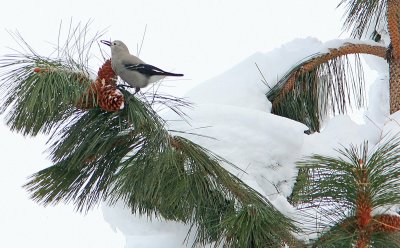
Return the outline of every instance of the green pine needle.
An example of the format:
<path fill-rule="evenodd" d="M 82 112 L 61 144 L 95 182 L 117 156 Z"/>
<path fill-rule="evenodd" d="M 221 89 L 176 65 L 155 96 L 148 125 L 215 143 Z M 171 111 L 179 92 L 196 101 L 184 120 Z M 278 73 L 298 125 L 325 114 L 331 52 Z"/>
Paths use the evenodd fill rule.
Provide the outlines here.
<path fill-rule="evenodd" d="M 10 55 L 0 61 L 0 69 L 7 70 L 1 79 L 0 92 L 2 91 L 0 112 L 3 113 L 8 110 L 6 121 L 11 129 L 22 133 L 25 135 L 35 135 L 40 132 L 47 133 L 58 124 L 64 121 L 74 113 L 75 109 L 73 105 L 79 98 L 90 83 L 88 76 L 77 71 L 62 62 L 48 59 L 21 55 L 17 56 Z M 35 72 L 34 68 L 39 68 L 44 72 Z"/>
<path fill-rule="evenodd" d="M 132 98 L 121 112 L 110 113 L 95 109 L 77 116 L 56 136 L 52 137 L 53 143 L 50 150 L 54 165 L 33 175 L 25 186 L 30 192 L 33 199 L 46 205 L 55 204 L 61 201 L 73 202 L 79 211 L 86 211 L 102 200 L 112 204 L 121 200 L 134 212 L 150 216 L 154 215 L 167 219 L 195 225 L 196 244 L 205 244 L 213 242 L 223 243 L 232 247 L 238 247 L 249 239 L 241 236 L 252 235 L 252 242 L 270 244 L 274 247 L 295 240 L 289 231 L 298 231 L 291 221 L 270 205 L 266 199 L 220 166 L 220 164 L 228 162 L 190 141 L 178 136 L 171 137 L 163 128 L 162 122 L 147 104 Z M 237 221 L 245 223 L 261 223 L 248 230 L 237 233 L 236 229 L 230 229 L 232 224 L 227 219 L 235 219 L 238 214 L 250 206 L 255 206 L 257 210 L 254 214 L 239 218 Z M 267 233 L 264 228 L 271 228 Z"/>
<path fill-rule="evenodd" d="M 325 63 L 323 63 L 313 70 L 305 72 L 301 71 L 302 65 L 324 54 L 315 54 L 295 66 L 267 93 L 267 97 L 270 101 L 274 103 L 272 111 L 272 113 L 298 121 L 308 126 L 311 132 L 320 131 L 321 125 L 321 120 L 325 117 L 332 114 L 342 114 L 347 112 L 350 107 L 360 108 L 365 105 L 364 80 L 362 66 L 359 56 L 355 54 L 354 66 L 354 70 L 348 56 L 343 56 L 332 59 Z M 285 95 L 276 104 L 274 102 L 280 95 L 287 81 L 292 74 L 297 72 L 300 74 L 296 77 L 294 88 Z"/>
<path fill-rule="evenodd" d="M 184 118 L 183 108 L 191 106 L 185 99 L 164 95 L 133 94 L 121 88 L 125 101 L 124 108 L 115 112 L 107 112 L 97 107 L 90 109 L 77 109 L 76 105 L 86 93 L 91 81 L 88 63 L 91 53 L 90 49 L 99 37 L 97 33 L 93 39 L 87 38 L 88 24 L 74 27 L 70 25 L 65 45 L 60 45 L 61 29 L 55 55 L 48 57 L 40 56 L 17 34 L 17 39 L 25 51 L 0 58 L 0 90 L 2 98 L 0 113 L 7 113 L 6 120 L 11 129 L 27 135 L 36 135 L 40 133 L 51 133 L 48 152 L 53 165 L 32 175 L 24 186 L 33 200 L 44 205 L 56 204 L 60 202 L 72 203 L 78 211 L 87 211 L 102 201 L 112 204 L 121 201 L 134 213 L 182 222 L 191 226 L 191 235 L 195 236 L 193 246 L 214 243 L 217 247 L 220 243 L 226 247 L 251 247 L 255 246 L 280 247 L 285 244 L 293 244 L 297 242 L 292 233 L 300 231 L 291 220 L 274 208 L 267 199 L 222 167 L 234 165 L 206 149 L 182 137 L 171 135 L 166 128 L 167 122 L 158 115 L 154 108 L 168 108 Z"/>
<path fill-rule="evenodd" d="M 339 3 L 338 7 L 346 3 L 346 10 L 345 15 L 344 30 L 351 30 L 351 36 L 360 39 L 367 34 L 371 26 L 374 25 L 375 30 L 381 22 L 386 21 L 386 13 L 387 1 L 381 0 L 367 0 L 369 1 L 361 0 L 343 0 Z"/>
<path fill-rule="evenodd" d="M 89 22 L 85 25 L 78 24 L 76 27 L 72 27 L 72 23 L 64 46 L 57 45 L 54 53 L 57 56 L 47 57 L 39 55 L 22 37 L 19 33 L 11 34 L 16 41 L 21 47 L 21 51 L 14 50 L 15 54 L 6 55 L 0 58 L 0 107 L 0 113 L 8 112 L 5 120 L 12 130 L 19 132 L 25 135 L 36 135 L 41 132 L 48 133 L 58 125 L 64 122 L 73 115 L 76 109 L 74 105 L 86 90 L 91 82 L 89 69 L 87 64 L 90 56 L 90 49 L 100 36 L 99 32 L 91 39 L 87 39 Z"/>
<path fill-rule="evenodd" d="M 372 211 L 378 208 L 400 204 L 400 138 L 395 137 L 382 142 L 372 149 L 369 149 L 367 141 L 358 147 L 352 145 L 348 148 L 343 148 L 338 150 L 339 157 L 329 157 L 318 155 L 314 155 L 298 163 L 299 167 L 308 175 L 302 177 L 294 197 L 298 202 L 298 207 L 308 211 L 304 212 L 308 214 L 310 209 L 317 213 L 318 217 L 305 215 L 305 219 L 317 221 L 318 231 L 323 231 L 316 243 L 317 247 L 349 247 L 357 240 L 358 234 L 356 213 L 361 195 L 369 197 Z M 391 237 L 388 233 L 376 232 L 371 237 L 371 243 L 385 242 Z M 392 237 L 398 240 L 397 236 Z"/>

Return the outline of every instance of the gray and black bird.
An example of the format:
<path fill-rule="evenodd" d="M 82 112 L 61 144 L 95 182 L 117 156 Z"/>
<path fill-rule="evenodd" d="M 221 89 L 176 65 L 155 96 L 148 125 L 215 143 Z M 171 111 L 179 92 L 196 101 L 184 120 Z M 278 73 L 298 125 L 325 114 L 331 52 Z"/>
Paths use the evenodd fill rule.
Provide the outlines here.
<path fill-rule="evenodd" d="M 131 86 L 135 88 L 135 93 L 150 84 L 158 81 L 162 79 L 167 76 L 171 76 L 180 77 L 185 75 L 182 74 L 167 72 L 163 70 L 152 65 L 146 63 L 139 58 L 131 54 L 130 53 L 128 48 L 122 41 L 116 40 L 111 42 L 104 40 L 100 42 L 111 47 L 111 61 L 112 67 L 115 72 L 120 78 Z"/>

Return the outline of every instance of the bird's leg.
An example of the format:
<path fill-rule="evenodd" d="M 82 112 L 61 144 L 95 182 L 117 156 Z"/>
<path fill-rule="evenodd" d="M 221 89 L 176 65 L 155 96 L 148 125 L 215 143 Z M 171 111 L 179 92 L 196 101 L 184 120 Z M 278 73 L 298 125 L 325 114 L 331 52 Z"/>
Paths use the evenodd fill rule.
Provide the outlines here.
<path fill-rule="evenodd" d="M 135 88 L 135 92 L 132 94 L 134 95 L 138 93 L 139 92 L 141 88 L 140 87 L 136 87 L 129 85 L 120 85 L 122 84 L 116 86 L 118 90 L 119 89 L 123 89 L 127 87 L 130 88 Z"/>
<path fill-rule="evenodd" d="M 133 86 L 128 85 L 118 84 L 116 87 L 116 88 L 122 90 L 120 89 L 129 88 L 133 88 Z"/>

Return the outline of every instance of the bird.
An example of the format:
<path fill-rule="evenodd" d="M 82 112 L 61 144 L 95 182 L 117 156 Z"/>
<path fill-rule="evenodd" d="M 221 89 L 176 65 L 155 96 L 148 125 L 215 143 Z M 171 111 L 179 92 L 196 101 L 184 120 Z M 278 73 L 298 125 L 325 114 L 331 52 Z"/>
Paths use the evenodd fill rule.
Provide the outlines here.
<path fill-rule="evenodd" d="M 112 68 L 119 77 L 128 84 L 135 89 L 135 95 L 140 89 L 149 85 L 162 79 L 167 76 L 171 76 L 178 77 L 184 76 L 184 74 L 168 72 L 161 69 L 155 66 L 146 63 L 136 56 L 130 54 L 128 47 L 120 40 L 109 41 L 105 40 L 100 40 L 100 42 L 111 47 L 111 64 Z"/>

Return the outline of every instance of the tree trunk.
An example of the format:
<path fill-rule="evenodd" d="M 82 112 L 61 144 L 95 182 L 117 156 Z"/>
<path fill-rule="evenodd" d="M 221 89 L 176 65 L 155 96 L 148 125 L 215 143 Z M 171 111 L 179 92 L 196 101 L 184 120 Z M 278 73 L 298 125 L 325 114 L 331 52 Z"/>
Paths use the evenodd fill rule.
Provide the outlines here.
<path fill-rule="evenodd" d="M 387 0 L 387 15 L 388 29 L 390 36 L 391 41 L 391 45 L 393 48 L 392 54 L 393 58 L 398 59 L 400 56 L 400 29 L 399 24 L 400 18 L 400 0 Z"/>
<path fill-rule="evenodd" d="M 400 110 L 400 59 L 392 59 L 389 64 L 389 68 L 390 86 L 390 112 L 391 114 Z"/>
<path fill-rule="evenodd" d="M 390 112 L 391 114 L 399 110 L 400 110 L 400 29 L 399 25 L 400 17 L 399 19 L 400 11 L 400 0 L 387 0 L 387 12 L 388 28 L 391 40 L 391 44 L 388 55 L 390 82 Z"/>

